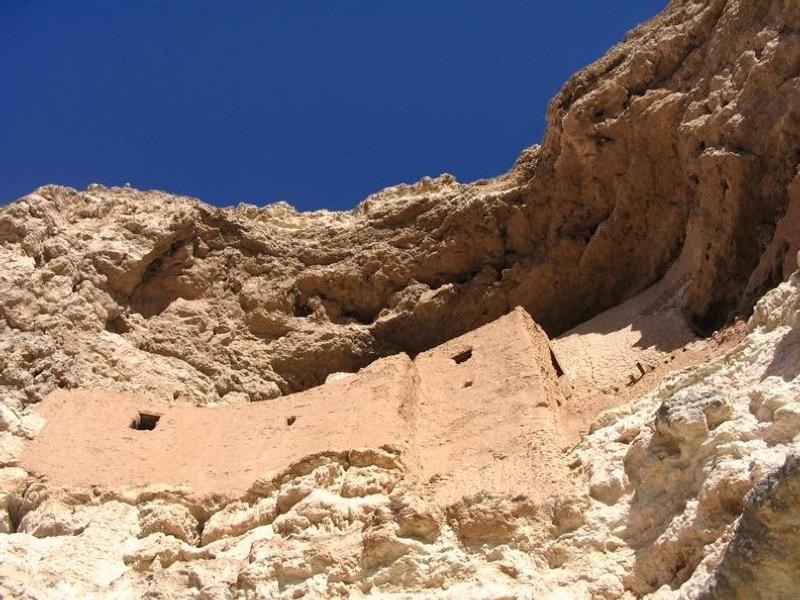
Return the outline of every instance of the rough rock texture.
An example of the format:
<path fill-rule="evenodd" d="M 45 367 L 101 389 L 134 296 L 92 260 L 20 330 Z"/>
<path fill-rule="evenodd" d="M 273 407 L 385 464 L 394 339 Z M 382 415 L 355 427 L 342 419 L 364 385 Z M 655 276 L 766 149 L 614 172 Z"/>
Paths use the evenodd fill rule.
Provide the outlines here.
<path fill-rule="evenodd" d="M 747 313 L 761 293 L 787 276 L 799 244 L 800 198 L 800 9 L 794 1 L 683 1 L 672 2 L 662 15 L 635 30 L 601 60 L 575 75 L 551 103 L 545 140 L 523 153 L 509 174 L 464 186 L 447 176 L 379 191 L 348 213 L 299 214 L 286 204 L 218 210 L 191 199 L 130 189 L 95 186 L 84 192 L 49 185 L 0 211 L 0 320 L 3 393 L 13 407 L 40 400 L 51 389 L 98 386 L 196 402 L 261 400 L 318 385 L 332 372 L 354 370 L 385 354 L 422 351 L 522 306 L 553 336 L 642 291 L 669 272 L 681 291 L 674 302 L 704 334 L 722 325 L 733 314 Z"/>
<path fill-rule="evenodd" d="M 160 598 L 179 597 L 231 598 L 396 596 L 509 598 L 609 598 L 792 597 L 800 587 L 797 569 L 797 454 L 800 448 L 800 280 L 800 273 L 763 298 L 749 324 L 747 336 L 728 353 L 671 376 L 645 397 L 601 415 L 588 435 L 561 460 L 573 473 L 548 490 L 531 475 L 518 476 L 511 487 L 496 492 L 495 464 L 485 464 L 483 480 L 458 498 L 436 477 L 421 477 L 413 446 L 320 451 L 258 478 L 243 493 L 195 493 L 190 487 L 105 485 L 61 487 L 27 477 L 22 469 L 0 469 L 11 534 L 0 536 L 0 593 L 9 597 L 54 598 L 91 596 Z M 442 475 L 459 477 L 457 463 Z M 462 450 L 464 467 L 476 464 Z M 452 413 L 454 420 L 470 414 L 464 410 Z M 512 389 L 519 379 L 503 379 Z M 370 381 L 368 372 L 353 377 Z M 550 472 L 533 459 L 540 472 Z M 498 431 L 490 421 L 486 432 Z"/>
<path fill-rule="evenodd" d="M 751 598 L 771 592 L 776 598 L 785 592 L 796 591 L 798 582 L 797 567 L 800 562 L 800 539 L 798 535 L 797 510 L 800 505 L 800 462 L 797 455 L 790 455 L 783 466 L 760 481 L 745 497 L 745 507 L 733 537 L 727 548 L 720 565 L 709 585 L 709 592 L 701 595 L 702 598 Z"/>
<path fill-rule="evenodd" d="M 215 209 L 193 199 L 125 188 L 45 186 L 0 210 L 0 596 L 30 598 L 106 597 L 231 598 L 355 596 L 618 598 L 785 598 L 799 595 L 797 526 L 800 416 L 800 279 L 791 273 L 800 243 L 800 4 L 793 0 L 673 0 L 660 16 L 632 31 L 623 43 L 569 80 L 550 105 L 545 140 L 524 152 L 507 175 L 463 185 L 447 175 L 380 191 L 346 213 L 298 213 L 286 204 Z M 200 485 L 190 476 L 171 478 L 146 463 L 104 472 L 101 465 L 73 479 L 56 451 L 84 451 L 76 468 L 104 459 L 101 443 L 69 429 L 71 411 L 85 419 L 91 406 L 112 407 L 98 431 L 134 420 L 112 400 L 132 397 L 137 410 L 153 406 L 164 412 L 163 433 L 181 410 L 265 413 L 292 405 L 281 426 L 303 428 L 310 438 L 280 455 L 265 449 L 233 466 L 237 484 Z M 476 377 L 468 361 L 481 361 L 480 328 L 507 314 L 538 343 L 515 345 L 515 335 L 500 336 Z M 376 397 L 393 399 L 399 419 L 386 418 L 389 445 L 357 417 L 375 410 Z M 180 458 L 192 473 L 217 472 L 219 464 L 166 445 L 160 459 Z M 327 414 L 355 441 L 325 448 L 330 430 L 304 421 Z M 196 443 L 224 454 L 237 446 L 199 426 Z M 398 367 L 397 376 L 347 396 L 386 364 Z M 126 460 L 153 458 L 138 437 L 134 449 Z M 750 319 L 704 339 L 739 316 Z M 87 387 L 100 396 L 80 404 Z M 129 429 L 125 435 L 161 435 Z"/>
<path fill-rule="evenodd" d="M 586 474 L 589 496 L 596 501 L 582 514 L 584 524 L 554 544 L 555 567 L 567 568 L 579 577 L 604 564 L 616 578 L 615 588 L 640 596 L 653 593 L 655 597 L 695 597 L 700 593 L 719 562 L 728 541 L 752 547 L 756 519 L 765 519 L 777 479 L 780 497 L 791 505 L 795 474 L 790 467 L 771 475 L 799 448 L 800 421 L 800 275 L 796 275 L 763 298 L 750 321 L 746 338 L 726 355 L 668 377 L 657 389 L 631 404 L 607 412 L 594 424 L 592 432 L 573 451 L 574 465 Z M 742 588 L 741 597 L 791 597 L 800 587 L 797 569 L 783 568 L 791 574 L 782 578 L 763 577 L 759 587 Z M 796 528 L 787 528 L 774 518 L 760 535 L 780 538 L 783 558 L 790 562 L 792 549 L 797 543 Z M 730 547 L 721 573 L 729 573 L 739 552 Z M 761 483 L 746 501 L 747 493 L 765 476 L 773 482 Z M 765 568 L 782 568 L 763 554 Z M 796 513 L 800 505 L 783 509 Z M 746 593 L 757 588 L 761 596 Z M 751 567 L 758 571 L 758 559 Z"/>

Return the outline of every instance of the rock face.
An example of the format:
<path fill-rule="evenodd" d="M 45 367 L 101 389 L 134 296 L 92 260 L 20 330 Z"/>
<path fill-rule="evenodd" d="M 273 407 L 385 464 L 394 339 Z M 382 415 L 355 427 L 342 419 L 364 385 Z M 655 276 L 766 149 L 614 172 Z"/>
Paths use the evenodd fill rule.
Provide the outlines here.
<path fill-rule="evenodd" d="M 783 466 L 764 478 L 745 496 L 745 508 L 734 535 L 726 550 L 718 570 L 710 582 L 708 593 L 701 594 L 701 598 L 743 598 L 756 597 L 768 590 L 773 590 L 776 596 L 797 589 L 798 577 L 795 569 L 800 562 L 800 539 L 797 534 L 796 510 L 800 505 L 800 462 L 797 455 L 790 455 Z"/>
<path fill-rule="evenodd" d="M 581 561 L 580 571 L 606 562 L 613 553 L 621 587 L 637 595 L 695 597 L 702 594 L 710 574 L 721 581 L 714 589 L 725 590 L 736 554 L 757 572 L 762 561 L 760 585 L 738 588 L 741 597 L 791 597 L 800 587 L 796 569 L 782 579 L 765 574 L 781 566 L 757 551 L 743 559 L 737 547 L 753 548 L 753 526 L 746 523 L 761 519 L 762 544 L 775 535 L 786 561 L 790 561 L 797 533 L 767 516 L 784 499 L 783 509 L 790 512 L 800 507 L 792 503 L 794 470 L 787 467 L 777 471 L 797 449 L 800 421 L 795 417 L 800 407 L 800 354 L 798 322 L 800 315 L 800 278 L 797 274 L 762 299 L 749 323 L 747 336 L 726 355 L 666 378 L 658 388 L 635 402 L 606 413 L 573 452 L 580 469 L 586 472 L 589 496 L 599 500 L 584 514 L 585 524 L 571 537 L 556 543 L 565 545 L 564 555 Z M 722 569 L 715 570 L 730 538 Z M 770 497 L 778 493 L 781 499 L 769 507 Z M 611 553 L 601 540 L 613 540 Z M 593 481 L 601 484 L 599 496 L 593 489 Z M 605 492 L 612 483 L 613 495 Z M 582 551 L 570 548 L 575 542 Z M 729 596 L 719 590 L 720 598 Z"/>
<path fill-rule="evenodd" d="M 558 446 L 568 440 L 569 383 L 553 369 L 545 335 L 520 311 L 410 360 L 399 355 L 317 389 L 253 406 L 223 407 L 247 412 L 250 425 L 243 438 L 230 438 L 225 427 L 205 428 L 193 416 L 222 417 L 221 408 L 168 407 L 153 431 L 129 430 L 133 436 L 162 435 L 138 447 L 142 464 L 164 456 L 151 450 L 181 439 L 178 429 L 187 425 L 199 448 L 191 458 L 174 450 L 175 469 L 154 465 L 142 476 L 142 466 L 119 460 L 126 446 L 105 450 L 85 415 L 69 410 L 84 405 L 115 430 L 114 410 L 127 419 L 136 402 L 79 391 L 57 393 L 42 404 L 47 423 L 19 459 L 36 477 L 19 468 L 1 469 L 6 535 L 0 535 L 0 593 L 5 597 L 135 597 L 282 598 L 417 594 L 421 597 L 668 598 L 792 598 L 800 587 L 797 569 L 797 454 L 800 448 L 800 272 L 761 299 L 741 341 L 715 358 L 667 377 L 652 393 L 603 414 L 574 448 Z M 295 446 L 274 432 L 264 438 L 279 443 L 275 450 L 248 446 L 246 438 L 291 405 L 300 414 L 290 427 L 300 427 L 318 411 Z M 212 476 L 254 463 L 248 452 L 262 453 L 264 472 L 245 488 L 195 478 L 193 467 L 204 464 Z M 383 405 L 382 423 L 359 424 L 349 397 L 358 398 L 365 413 Z M 85 441 L 61 436 L 69 422 L 88 430 Z M 75 468 L 89 460 L 83 450 L 95 447 L 94 478 Z M 331 444 L 366 443 L 373 447 L 315 449 L 328 438 Z M 234 451 L 233 461 L 217 456 L 226 439 Z"/>
<path fill-rule="evenodd" d="M 422 597 L 781 598 L 799 594 L 797 526 L 800 411 L 800 278 L 792 274 L 800 240 L 800 4 L 791 0 L 673 0 L 659 16 L 634 30 L 603 58 L 571 78 L 550 105 L 545 140 L 524 152 L 507 175 L 463 185 L 447 175 L 382 190 L 347 212 L 298 213 L 286 204 L 216 209 L 193 199 L 126 188 L 45 186 L 0 210 L 0 597 L 285 598 L 417 594 Z"/>
<path fill-rule="evenodd" d="M 15 407 L 41 400 L 51 389 L 98 386 L 196 402 L 263 400 L 323 383 L 328 373 L 355 370 L 384 355 L 425 350 L 522 306 L 553 336 L 637 294 L 666 275 L 681 291 L 674 301 L 700 332 L 710 332 L 736 314 L 747 314 L 758 296 L 789 274 L 800 240 L 800 179 L 797 168 L 800 139 L 800 16 L 795 2 L 781 1 L 673 1 L 661 16 L 635 30 L 605 57 L 573 77 L 551 104 L 544 142 L 524 152 L 511 172 L 493 180 L 461 185 L 448 175 L 378 192 L 348 213 L 299 214 L 285 204 L 217 210 L 194 200 L 161 193 L 95 186 L 84 192 L 48 185 L 2 210 L 0 217 L 0 315 L 2 322 L 3 391 Z"/>

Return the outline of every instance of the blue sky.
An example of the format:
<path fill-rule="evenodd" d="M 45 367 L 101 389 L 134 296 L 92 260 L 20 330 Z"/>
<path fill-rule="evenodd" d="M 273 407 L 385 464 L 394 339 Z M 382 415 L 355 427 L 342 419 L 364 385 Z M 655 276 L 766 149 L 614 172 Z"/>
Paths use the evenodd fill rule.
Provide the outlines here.
<path fill-rule="evenodd" d="M 507 171 L 523 148 L 542 139 L 547 102 L 573 72 L 600 56 L 632 27 L 662 10 L 667 0 L 545 0 L 269 1 L 46 1 L 0 0 L 0 202 L 10 201 L 45 183 L 58 183 L 84 189 L 90 182 L 164 190 L 196 196 L 218 205 L 288 201 L 302 209 L 351 207 L 370 193 L 386 186 L 448 171 L 464 182 Z"/>

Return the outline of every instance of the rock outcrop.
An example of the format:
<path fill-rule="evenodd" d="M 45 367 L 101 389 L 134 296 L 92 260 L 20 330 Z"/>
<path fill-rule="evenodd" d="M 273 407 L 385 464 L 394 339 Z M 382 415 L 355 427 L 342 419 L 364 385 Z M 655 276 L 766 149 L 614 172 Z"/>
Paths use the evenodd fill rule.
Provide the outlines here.
<path fill-rule="evenodd" d="M 287 204 L 219 209 L 168 193 L 93 185 L 84 191 L 47 185 L 0 210 L 0 596 L 17 598 L 114 597 L 285 598 L 347 596 L 654 598 L 784 598 L 799 594 L 797 529 L 800 402 L 800 275 L 791 275 L 800 245 L 800 4 L 792 0 L 673 0 L 659 16 L 635 29 L 603 58 L 572 77 L 550 104 L 545 140 L 523 152 L 509 173 L 464 185 L 448 175 L 378 191 L 349 212 L 298 213 Z"/>
<path fill-rule="evenodd" d="M 265 473 L 239 492 L 235 481 L 198 494 L 190 459 L 175 451 L 185 470 L 152 468 L 154 482 L 140 481 L 140 464 L 128 473 L 116 454 L 95 456 L 99 471 L 90 486 L 84 473 L 56 463 L 63 458 L 81 465 L 81 450 L 58 434 L 72 417 L 64 392 L 45 403 L 48 424 L 36 440 L 52 452 L 23 454 L 22 465 L 46 479 L 39 480 L 18 468 L 1 469 L 7 535 L 0 535 L 0 593 L 9 597 L 138 597 L 281 598 L 418 594 L 424 597 L 524 597 L 783 598 L 800 589 L 796 565 L 797 457 L 800 434 L 800 272 L 761 299 L 743 340 L 717 357 L 666 378 L 653 392 L 603 414 L 580 443 L 563 453 L 565 385 L 546 356 L 546 339 L 528 326 L 521 311 L 417 358 L 418 385 L 403 380 L 411 362 L 399 357 L 384 360 L 358 374 L 276 401 L 277 414 L 281 403 L 325 409 L 324 393 L 346 398 L 348 388 L 369 410 L 376 405 L 366 389 L 392 398 L 391 390 L 414 392 L 415 410 L 399 401 L 375 428 L 399 443 L 373 447 L 320 450 L 294 460 L 283 447 L 283 468 L 265 456 Z M 466 402 L 442 394 L 442 385 L 464 390 L 462 378 L 476 375 L 466 367 L 485 353 L 480 374 L 496 373 Z M 194 461 L 214 474 L 234 467 L 235 455 L 223 465 L 201 446 L 210 436 L 195 426 L 198 448 Z M 175 428 L 194 421 L 178 409 L 167 409 L 160 445 L 181 437 Z M 350 430 L 354 425 L 343 417 L 353 409 L 331 405 L 331 425 Z M 521 365 L 504 362 L 514 356 L 543 370 L 511 376 Z M 254 432 L 264 421 L 260 405 L 248 408 Z M 350 433 L 362 442 L 376 433 L 364 425 Z M 305 444 L 326 429 L 308 424 Z M 432 367 L 449 360 L 457 376 Z M 120 401 L 117 412 L 127 414 L 133 406 Z M 467 435 L 482 423 L 484 438 Z M 462 363 L 466 344 L 476 354 Z M 519 344 L 531 343 L 532 353 L 520 352 Z M 190 408 L 199 415 L 220 409 Z M 139 437 L 158 433 L 154 431 L 130 431 Z M 191 487 L 174 478 L 184 474 Z M 76 427 L 88 420 L 76 414 Z M 101 399 L 88 395 L 89 407 Z M 163 456 L 143 454 L 142 461 Z"/>
<path fill-rule="evenodd" d="M 297 213 L 286 204 L 218 210 L 191 199 L 130 189 L 95 186 L 84 192 L 48 185 L 0 212 L 0 306 L 4 392 L 16 409 L 57 388 L 100 386 L 195 402 L 262 400 L 321 384 L 331 372 L 356 370 L 377 358 L 401 351 L 416 353 L 498 318 L 519 304 L 553 336 L 637 294 L 665 276 L 681 291 L 673 300 L 700 333 L 708 333 L 736 315 L 746 315 L 758 297 L 789 274 L 798 248 L 800 115 L 800 9 L 789 1 L 673 1 L 660 16 L 636 29 L 604 58 L 574 76 L 551 103 L 544 142 L 525 151 L 508 175 L 464 185 L 447 176 L 382 190 L 348 213 Z"/>
<path fill-rule="evenodd" d="M 797 566 L 800 562 L 800 547 L 797 526 L 796 512 L 800 504 L 800 463 L 796 454 L 791 454 L 784 464 L 759 482 L 745 497 L 745 507 L 732 539 L 728 545 L 718 569 L 709 583 L 709 590 L 702 594 L 700 598 L 750 598 L 768 594 L 778 597 L 795 592 L 798 586 Z"/>

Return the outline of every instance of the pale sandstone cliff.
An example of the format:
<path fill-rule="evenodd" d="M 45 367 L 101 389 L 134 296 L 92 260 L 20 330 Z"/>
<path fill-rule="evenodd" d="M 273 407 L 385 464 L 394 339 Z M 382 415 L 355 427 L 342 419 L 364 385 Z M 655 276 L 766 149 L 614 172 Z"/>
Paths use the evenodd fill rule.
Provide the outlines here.
<path fill-rule="evenodd" d="M 329 372 L 353 370 L 397 351 L 419 352 L 522 306 L 553 336 L 640 292 L 666 274 L 680 287 L 672 300 L 703 333 L 720 326 L 734 313 L 746 314 L 757 297 L 792 271 L 791 258 L 799 248 L 800 184 L 797 167 L 800 144 L 800 8 L 795 1 L 674 1 L 660 17 L 634 31 L 604 58 L 573 77 L 551 104 L 544 143 L 523 153 L 513 171 L 495 180 L 464 185 L 445 177 L 377 192 L 349 213 L 298 214 L 285 205 L 217 210 L 191 199 L 129 189 L 96 187 L 83 192 L 48 185 L 0 212 L 0 313 L 3 325 L 3 390 L 16 405 L 38 400 L 54 388 L 99 385 L 198 402 L 258 400 L 320 384 Z"/>
<path fill-rule="evenodd" d="M 61 393 L 45 401 L 48 424 L 21 458 L 21 465 L 49 479 L 38 481 L 16 466 L 2 469 L 4 528 L 16 532 L 0 537 L 0 592 L 9 597 L 235 598 L 363 596 L 396 597 L 563 598 L 792 597 L 800 587 L 797 570 L 797 458 L 800 446 L 800 273 L 761 300 L 741 342 L 720 356 L 675 374 L 637 401 L 605 413 L 577 446 L 562 454 L 569 436 L 558 376 L 545 355 L 547 338 L 519 326 L 521 311 L 411 361 L 402 356 L 385 359 L 354 376 L 269 404 L 242 407 L 239 417 L 226 412 L 235 407 L 168 409 L 163 429 L 145 432 L 128 429 L 124 420 L 147 403 L 82 392 Z M 382 419 L 359 427 L 352 405 L 330 406 L 313 398 L 363 399 L 366 412 L 382 406 Z M 242 472 L 272 439 L 281 446 L 263 462 L 264 474 L 242 489 Z M 234 469 L 230 485 L 214 483 L 204 492 L 203 466 L 217 478 Z M 243 429 L 241 439 L 200 421 L 205 418 Z M 107 429 L 80 415 L 82 398 Z M 382 447 L 342 447 L 350 428 L 357 441 Z M 185 443 L 195 436 L 196 462 L 186 462 Z M 103 451 L 106 442 L 127 435 L 138 437 Z M 163 450 L 125 458 L 150 443 Z M 459 364 L 465 346 L 473 348 L 473 356 Z M 291 425 L 283 419 L 288 409 L 299 415 Z M 428 393 L 442 385 L 451 385 L 448 393 Z M 519 344 L 530 345 L 531 355 L 519 352 Z M 505 348 L 519 361 L 507 364 Z M 256 435 L 261 427 L 273 430 L 269 436 Z M 12 416 L 11 430 L 24 425 Z"/>
<path fill-rule="evenodd" d="M 706 341 L 698 339 L 750 312 L 761 295 L 790 275 L 800 242 L 800 5 L 793 0 L 677 0 L 596 63 L 575 75 L 551 103 L 544 142 L 525 151 L 509 174 L 463 185 L 446 176 L 381 191 L 346 213 L 298 213 L 286 204 L 219 209 L 166 193 L 94 186 L 84 192 L 48 185 L 0 210 L 0 532 L 0 590 L 13 597 L 81 596 L 216 597 L 360 593 L 570 597 L 695 596 L 785 597 L 799 584 L 792 568 L 798 547 L 789 506 L 797 506 L 798 284 L 796 277 L 763 298 L 739 346 L 737 332 Z M 540 362 L 557 372 L 557 394 L 525 391 L 533 406 L 544 396 L 553 412 L 539 433 L 543 462 L 514 445 L 482 463 L 481 428 L 508 443 L 501 424 L 516 421 L 535 428 L 524 409 L 503 419 L 459 403 L 431 414 L 466 418 L 456 427 L 415 432 L 382 449 L 368 436 L 353 446 L 292 452 L 238 497 L 233 484 L 206 497 L 189 488 L 129 487 L 171 478 L 115 481 L 58 479 L 64 464 L 38 482 L 20 464 L 42 477 L 49 471 L 41 462 L 19 462 L 59 421 L 46 411 L 65 391 L 36 407 L 51 391 L 90 388 L 135 394 L 135 404 L 189 405 L 267 401 L 321 384 L 330 373 L 355 371 L 380 357 L 424 352 L 506 314 L 521 305 L 556 339 Z M 422 468 L 421 449 L 446 447 L 464 425 L 475 443 L 442 458 L 440 478 Z M 635 400 L 602 416 L 589 435 L 565 455 L 602 407 Z M 486 476 L 460 469 L 456 458 L 469 451 Z M 458 398 L 447 375 L 433 397 Z M 336 403 L 335 382 L 309 394 Z M 490 402 L 494 393 L 471 380 L 467 389 Z M 500 379 L 516 393 L 528 384 L 509 375 Z M 704 363 L 660 382 L 670 370 Z"/>

